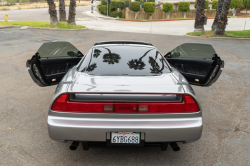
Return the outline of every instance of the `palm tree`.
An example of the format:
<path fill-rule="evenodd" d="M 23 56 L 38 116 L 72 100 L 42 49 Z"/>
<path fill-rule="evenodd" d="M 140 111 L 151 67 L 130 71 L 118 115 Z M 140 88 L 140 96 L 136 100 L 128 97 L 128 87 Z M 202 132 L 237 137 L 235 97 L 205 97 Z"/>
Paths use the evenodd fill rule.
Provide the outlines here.
<path fill-rule="evenodd" d="M 57 16 L 57 12 L 54 1 L 52 0 L 47 0 L 47 2 L 49 6 L 50 21 L 50 24 L 57 25 L 59 22 Z"/>
<path fill-rule="evenodd" d="M 66 22 L 67 21 L 66 18 L 65 1 L 63 0 L 59 0 L 59 18 L 60 22 Z"/>
<path fill-rule="evenodd" d="M 197 0 L 196 16 L 195 17 L 195 29 L 196 33 L 198 31 L 204 31 L 204 23 L 205 13 L 204 9 L 205 5 L 205 0 Z"/>
<path fill-rule="evenodd" d="M 216 29 L 218 22 L 219 17 L 221 13 L 224 1 L 225 0 L 219 0 L 216 11 L 216 15 L 212 26 L 211 29 L 214 30 Z"/>
<path fill-rule="evenodd" d="M 75 21 L 76 9 L 75 11 L 76 5 L 76 0 L 70 0 L 69 12 L 68 21 L 67 20 L 68 24 L 76 25 Z"/>
<path fill-rule="evenodd" d="M 98 49 L 95 49 L 94 52 L 93 56 L 94 58 L 98 58 L 98 57 L 102 51 Z"/>
<path fill-rule="evenodd" d="M 218 22 L 216 28 L 214 32 L 217 35 L 224 35 L 225 33 L 225 29 L 228 21 L 227 17 L 229 8 L 230 8 L 231 0 L 224 0 L 224 3 L 223 4 L 221 13 L 218 19 Z"/>
<path fill-rule="evenodd" d="M 104 54 L 103 57 L 104 61 L 103 59 L 103 62 L 107 62 L 108 64 L 112 64 L 119 63 L 120 58 L 121 59 L 120 55 L 115 53 L 111 53 L 111 52 L 108 48 L 104 48 L 107 49 L 109 53 L 108 54 Z"/>
<path fill-rule="evenodd" d="M 158 74 L 162 73 L 163 68 L 164 70 L 164 65 L 162 57 L 160 60 L 162 63 L 162 65 L 161 70 L 159 65 L 156 61 L 156 60 L 158 56 L 158 52 L 156 52 L 155 60 L 154 58 L 150 56 L 148 61 L 152 68 L 150 68 L 152 74 Z"/>
<path fill-rule="evenodd" d="M 130 69 L 139 70 L 140 70 L 144 69 L 145 65 L 145 64 L 142 60 L 148 53 L 149 52 L 153 49 L 151 49 L 147 51 L 143 56 L 138 59 L 133 59 L 131 60 L 127 63 Z"/>

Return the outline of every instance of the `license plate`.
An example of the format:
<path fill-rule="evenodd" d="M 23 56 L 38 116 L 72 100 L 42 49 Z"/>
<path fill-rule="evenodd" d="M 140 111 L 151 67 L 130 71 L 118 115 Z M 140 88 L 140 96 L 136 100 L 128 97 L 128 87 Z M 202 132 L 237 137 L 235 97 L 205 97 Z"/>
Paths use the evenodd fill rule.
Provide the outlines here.
<path fill-rule="evenodd" d="M 139 144 L 140 142 L 140 133 L 138 132 L 112 132 L 111 135 L 111 143 L 119 143 L 134 144 Z"/>

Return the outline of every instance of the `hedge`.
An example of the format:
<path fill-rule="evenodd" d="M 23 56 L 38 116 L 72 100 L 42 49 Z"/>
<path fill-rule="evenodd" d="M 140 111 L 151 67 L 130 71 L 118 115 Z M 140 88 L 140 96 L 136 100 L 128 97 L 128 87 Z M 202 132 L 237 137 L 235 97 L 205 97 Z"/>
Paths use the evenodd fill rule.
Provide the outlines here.
<path fill-rule="evenodd" d="M 243 0 L 231 0 L 231 4 L 230 7 L 231 9 L 236 8 L 234 9 L 239 8 L 242 6 L 243 3 Z"/>
<path fill-rule="evenodd" d="M 178 10 L 181 11 L 182 11 L 186 12 L 190 10 L 190 2 L 179 2 L 178 6 Z"/>
<path fill-rule="evenodd" d="M 140 2 L 136 1 L 134 2 L 130 2 L 129 7 L 130 10 L 132 11 L 136 11 L 136 12 L 140 10 Z"/>
<path fill-rule="evenodd" d="M 121 18 L 123 14 L 121 11 L 114 11 L 110 13 L 111 18 L 112 17 L 115 17 L 116 19 L 117 16 Z"/>
<path fill-rule="evenodd" d="M 107 1 L 106 3 L 105 0 L 101 0 L 101 5 L 107 5 Z"/>
<path fill-rule="evenodd" d="M 145 12 L 149 12 L 150 13 L 150 17 L 154 11 L 155 13 L 156 8 L 156 4 L 153 2 L 145 2 L 144 5 L 144 10 Z"/>
<path fill-rule="evenodd" d="M 250 0 L 244 0 L 243 3 L 243 4 L 245 8 L 249 8 L 250 6 Z"/>
<path fill-rule="evenodd" d="M 99 12 L 102 14 L 107 15 L 107 7 L 108 6 L 99 4 L 98 7 Z"/>
<path fill-rule="evenodd" d="M 208 9 L 209 5 L 209 0 L 205 0 L 205 5 L 204 9 Z M 195 2 L 195 3 L 194 7 L 197 8 L 197 0 Z"/>
<path fill-rule="evenodd" d="M 148 0 L 148 2 L 154 2 L 155 4 L 155 0 Z"/>
<path fill-rule="evenodd" d="M 218 4 L 218 0 L 213 0 L 212 3 L 212 9 L 217 9 Z"/>
<path fill-rule="evenodd" d="M 125 1 L 117 1 L 117 8 L 120 8 L 121 10 L 125 8 Z"/>
<path fill-rule="evenodd" d="M 111 3 L 109 5 L 109 9 L 112 13 L 112 11 L 116 11 L 117 9 L 117 1 L 113 1 L 115 0 L 111 1 Z"/>
<path fill-rule="evenodd" d="M 163 3 L 163 11 L 167 13 L 171 11 L 173 11 L 173 3 L 171 3 L 165 2 L 167 3 Z"/>

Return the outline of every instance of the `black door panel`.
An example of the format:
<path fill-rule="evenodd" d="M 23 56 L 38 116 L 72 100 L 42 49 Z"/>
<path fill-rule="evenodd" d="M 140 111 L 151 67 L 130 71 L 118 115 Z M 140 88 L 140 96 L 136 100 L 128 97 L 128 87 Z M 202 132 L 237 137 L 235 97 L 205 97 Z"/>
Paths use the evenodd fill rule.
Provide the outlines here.
<path fill-rule="evenodd" d="M 190 84 L 201 86 L 209 86 L 216 81 L 219 77 L 222 71 L 221 68 L 225 67 L 224 66 L 224 62 L 220 59 L 211 45 L 204 44 L 188 43 L 187 44 L 183 44 L 177 47 L 173 50 L 167 54 L 165 56 L 166 60 L 185 77 Z"/>
<path fill-rule="evenodd" d="M 68 71 L 70 69 L 74 66 L 78 64 L 78 62 L 82 59 L 83 55 L 80 51 L 79 51 L 71 44 L 67 42 L 52 42 L 48 43 L 45 43 L 40 47 L 38 51 L 31 59 L 27 61 L 26 65 L 28 69 L 30 75 L 33 80 L 37 85 L 42 86 L 48 86 L 58 84 L 64 76 Z"/>

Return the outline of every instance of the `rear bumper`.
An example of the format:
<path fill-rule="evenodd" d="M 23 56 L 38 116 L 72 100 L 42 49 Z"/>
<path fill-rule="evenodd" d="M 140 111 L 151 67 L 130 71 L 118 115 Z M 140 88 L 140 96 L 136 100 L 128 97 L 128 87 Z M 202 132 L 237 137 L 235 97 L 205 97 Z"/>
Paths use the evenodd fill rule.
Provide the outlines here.
<path fill-rule="evenodd" d="M 145 142 L 192 142 L 200 139 L 202 132 L 202 117 L 197 116 L 193 117 L 181 118 L 165 118 L 164 116 L 161 118 L 133 118 L 129 119 L 115 118 L 97 118 L 89 117 L 85 118 L 73 117 L 64 117 L 48 115 L 48 123 L 49 137 L 57 141 L 75 141 L 106 142 L 106 134 L 109 132 L 145 132 Z"/>

